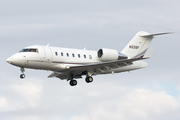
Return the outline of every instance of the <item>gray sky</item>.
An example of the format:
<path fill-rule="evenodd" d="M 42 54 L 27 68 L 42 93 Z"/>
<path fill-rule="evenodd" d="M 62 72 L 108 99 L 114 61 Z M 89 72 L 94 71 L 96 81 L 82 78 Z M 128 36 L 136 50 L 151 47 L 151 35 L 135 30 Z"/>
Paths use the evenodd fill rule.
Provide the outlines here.
<path fill-rule="evenodd" d="M 68 0 L 64 1 L 58 0 L 0 0 L 0 39 L 1 43 L 0 52 L 1 57 L 0 62 L 1 67 L 0 71 L 1 75 L 0 84 L 0 119 L 3 120 L 68 120 L 122 120 L 157 120 L 161 119 L 166 120 L 180 120 L 180 83 L 179 64 L 180 58 L 179 54 L 180 32 L 179 22 L 180 24 L 179 0 L 138 0 L 134 1 L 108 0 Z M 22 80 L 18 77 L 21 73 L 19 68 L 9 65 L 5 60 L 10 56 L 27 46 L 38 44 L 39 45 L 45 45 L 49 44 L 53 46 L 75 48 L 83 49 L 85 47 L 91 50 L 97 50 L 100 48 L 109 48 L 121 51 L 125 46 L 133 37 L 139 31 L 146 31 L 150 33 L 167 32 L 175 32 L 174 34 L 158 36 L 153 40 L 150 46 L 155 47 L 152 58 L 146 61 L 149 65 L 148 67 L 140 70 L 111 75 L 106 75 L 94 76 L 94 81 L 90 84 L 86 84 L 84 79 L 79 79 L 77 87 L 71 87 L 68 82 L 55 78 L 50 79 L 46 77 L 52 72 L 25 69 L 26 78 Z"/>

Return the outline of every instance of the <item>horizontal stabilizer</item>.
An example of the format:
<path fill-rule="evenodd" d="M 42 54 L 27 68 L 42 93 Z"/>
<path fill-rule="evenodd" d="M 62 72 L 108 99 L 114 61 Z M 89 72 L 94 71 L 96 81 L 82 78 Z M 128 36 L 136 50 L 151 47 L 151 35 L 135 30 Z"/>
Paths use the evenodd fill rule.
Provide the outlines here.
<path fill-rule="evenodd" d="M 151 37 L 159 35 L 170 34 L 174 32 L 165 32 L 167 33 L 163 33 L 151 34 L 140 34 L 141 37 Z"/>
<path fill-rule="evenodd" d="M 147 58 L 147 59 L 151 57 L 152 53 L 154 48 L 152 46 L 149 51 L 147 53 L 143 58 Z"/>

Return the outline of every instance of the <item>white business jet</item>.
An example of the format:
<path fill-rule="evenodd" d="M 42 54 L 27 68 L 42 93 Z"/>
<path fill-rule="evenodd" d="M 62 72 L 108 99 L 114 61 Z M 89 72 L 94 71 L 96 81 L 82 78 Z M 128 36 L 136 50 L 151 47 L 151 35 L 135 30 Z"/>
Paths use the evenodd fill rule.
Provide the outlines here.
<path fill-rule="evenodd" d="M 85 81 L 90 84 L 93 80 L 92 76 L 102 74 L 111 74 L 140 69 L 149 65 L 141 60 L 150 58 L 153 48 L 148 51 L 146 55 L 145 54 L 148 48 L 148 47 L 154 36 L 158 35 L 169 34 L 170 32 L 165 33 L 151 34 L 142 31 L 137 33 L 134 37 L 121 52 L 116 51 L 118 50 L 102 48 L 97 51 L 93 51 L 82 49 L 83 50 L 56 47 L 36 45 L 27 47 L 23 49 L 19 52 L 13 55 L 6 60 L 7 62 L 20 68 L 21 72 L 20 78 L 25 78 L 25 68 L 44 70 L 49 70 L 53 72 L 53 73 L 47 77 L 56 77 L 62 80 L 66 79 L 65 80 L 69 81 L 70 85 L 73 86 L 77 85 L 77 81 L 74 79 L 82 78 L 83 74 L 86 76 Z"/>

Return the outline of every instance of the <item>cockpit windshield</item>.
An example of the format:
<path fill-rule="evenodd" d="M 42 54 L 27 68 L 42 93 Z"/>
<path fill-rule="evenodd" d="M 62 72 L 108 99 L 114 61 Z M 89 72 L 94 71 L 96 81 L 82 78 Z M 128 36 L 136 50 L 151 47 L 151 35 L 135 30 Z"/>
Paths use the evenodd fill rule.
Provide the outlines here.
<path fill-rule="evenodd" d="M 38 52 L 38 49 L 30 48 L 28 49 L 23 49 L 20 51 L 18 52 Z"/>

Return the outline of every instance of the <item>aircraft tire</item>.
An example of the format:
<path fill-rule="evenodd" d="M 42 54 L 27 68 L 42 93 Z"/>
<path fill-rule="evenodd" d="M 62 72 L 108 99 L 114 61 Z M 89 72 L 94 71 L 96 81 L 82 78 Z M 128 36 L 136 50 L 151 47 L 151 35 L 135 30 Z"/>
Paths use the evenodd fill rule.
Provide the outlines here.
<path fill-rule="evenodd" d="M 76 86 L 77 85 L 77 81 L 76 80 L 72 80 L 68 83 L 72 86 Z"/>
<path fill-rule="evenodd" d="M 86 77 L 85 81 L 88 83 L 93 82 L 93 77 Z"/>
<path fill-rule="evenodd" d="M 21 74 L 20 77 L 21 79 L 25 78 L 25 74 Z"/>

